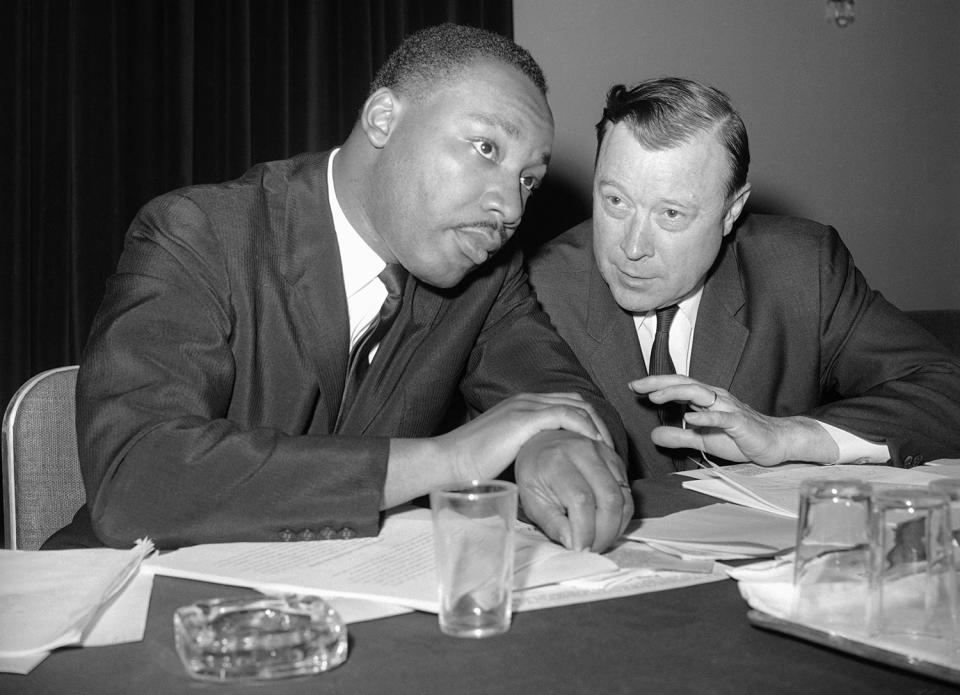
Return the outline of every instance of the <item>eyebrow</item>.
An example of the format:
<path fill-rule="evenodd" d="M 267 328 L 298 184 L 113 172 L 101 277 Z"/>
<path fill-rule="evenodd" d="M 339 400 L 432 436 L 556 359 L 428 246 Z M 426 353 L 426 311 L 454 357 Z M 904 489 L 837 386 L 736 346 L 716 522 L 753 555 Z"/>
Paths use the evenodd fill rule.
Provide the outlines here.
<path fill-rule="evenodd" d="M 500 129 L 513 139 L 519 139 L 521 133 L 519 128 L 512 122 L 494 115 L 482 112 L 471 112 L 467 115 L 473 119 L 485 124 L 491 127 Z M 544 165 L 549 164 L 551 153 L 546 153 L 541 156 L 541 160 Z"/>

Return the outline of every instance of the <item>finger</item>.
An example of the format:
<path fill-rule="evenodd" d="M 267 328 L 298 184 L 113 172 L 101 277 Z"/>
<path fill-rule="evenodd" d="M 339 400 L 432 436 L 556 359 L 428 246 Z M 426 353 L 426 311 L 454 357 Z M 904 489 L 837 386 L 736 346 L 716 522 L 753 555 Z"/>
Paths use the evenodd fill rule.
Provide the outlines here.
<path fill-rule="evenodd" d="M 687 403 L 693 405 L 703 404 L 701 408 L 714 403 L 714 393 L 717 393 L 717 400 L 720 393 L 719 389 L 713 389 L 698 383 L 685 383 L 665 387 L 648 393 L 647 396 L 652 403 L 659 404 L 671 402 Z"/>
<path fill-rule="evenodd" d="M 624 526 L 624 516 L 632 516 L 632 497 L 619 457 L 608 447 L 594 447 L 595 457 L 578 457 L 576 464 L 578 471 L 589 488 L 588 495 L 581 488 L 568 506 L 568 513 L 573 531 L 575 548 L 589 548 L 598 551 L 605 549 L 620 535 Z"/>
<path fill-rule="evenodd" d="M 650 376 L 628 382 L 628 387 L 636 393 L 643 395 L 672 386 L 690 384 L 700 384 L 686 376 L 677 374 L 670 375 L 660 375 Z"/>
<path fill-rule="evenodd" d="M 691 411 L 684 414 L 684 419 L 689 426 L 701 428 L 708 428 L 728 430 L 736 427 L 742 423 L 742 418 L 738 412 L 734 411 L 712 410 L 702 410 L 698 411 Z"/>
<path fill-rule="evenodd" d="M 588 469 L 585 473 L 585 478 L 591 486 L 595 507 L 594 536 L 591 548 L 598 552 L 604 550 L 619 537 L 633 513 L 633 499 L 629 484 L 618 462 L 619 458 L 614 452 L 604 449 L 599 454 L 604 465 Z"/>
<path fill-rule="evenodd" d="M 538 432 L 548 429 L 562 429 L 571 431 L 593 440 L 601 440 L 604 434 L 597 429 L 595 421 L 585 409 L 569 406 L 552 406 L 535 412 L 533 419 Z"/>
<path fill-rule="evenodd" d="M 561 544 L 568 549 L 574 549 L 572 530 L 570 521 L 563 506 L 535 494 L 525 495 L 525 488 L 520 487 L 523 507 L 525 512 L 549 538 Z"/>
<path fill-rule="evenodd" d="M 702 435 L 694 429 L 684 429 L 673 427 L 657 426 L 651 432 L 651 440 L 658 446 L 669 448 L 683 448 L 700 449 L 704 448 L 704 440 Z"/>
<path fill-rule="evenodd" d="M 597 507 L 593 492 L 584 479 L 582 485 L 565 487 L 560 493 L 560 502 L 565 507 L 571 530 L 572 548 L 577 551 L 593 547 L 596 531 Z"/>

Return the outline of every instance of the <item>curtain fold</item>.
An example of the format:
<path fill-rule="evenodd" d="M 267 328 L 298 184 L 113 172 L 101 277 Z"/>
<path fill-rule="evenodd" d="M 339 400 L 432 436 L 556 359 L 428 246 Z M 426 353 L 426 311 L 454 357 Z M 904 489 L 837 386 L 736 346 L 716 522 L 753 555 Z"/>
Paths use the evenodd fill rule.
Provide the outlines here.
<path fill-rule="evenodd" d="M 283 158 L 302 151 L 326 149 L 346 138 L 375 70 L 406 34 L 431 24 L 452 20 L 512 35 L 512 2 L 473 0 L 8 0 L 0 10 L 0 40 L 7 54 L 1 72 L 8 102 L 1 151 L 7 164 L 0 189 L 0 208 L 7 227 L 3 234 L 3 324 L 6 337 L 1 342 L 0 403 L 5 404 L 23 381 L 41 370 L 78 361 L 107 278 L 116 265 L 126 228 L 141 205 L 157 194 L 192 183 L 220 181 L 238 176 L 255 162 Z"/>

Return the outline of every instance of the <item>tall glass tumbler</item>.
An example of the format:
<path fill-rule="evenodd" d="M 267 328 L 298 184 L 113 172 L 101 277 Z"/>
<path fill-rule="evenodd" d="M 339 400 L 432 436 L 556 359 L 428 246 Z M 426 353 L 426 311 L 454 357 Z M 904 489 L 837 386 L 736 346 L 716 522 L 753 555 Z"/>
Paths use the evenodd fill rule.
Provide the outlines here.
<path fill-rule="evenodd" d="M 872 489 L 869 483 L 847 479 L 812 479 L 801 483 L 797 539 L 795 556 L 793 620 L 830 629 L 848 628 L 856 630 L 865 628 L 869 580 L 871 495 Z"/>
<path fill-rule="evenodd" d="M 960 572 L 960 478 L 946 478 L 933 481 L 929 484 L 930 490 L 947 495 L 949 499 L 949 510 L 950 524 L 952 531 L 953 567 L 955 572 Z"/>
<path fill-rule="evenodd" d="M 510 628 L 514 553 L 514 527 L 517 511 L 517 490 L 514 484 L 502 481 L 475 481 L 433 490 L 430 496 L 435 541 L 440 600 L 439 623 L 441 631 L 451 636 L 481 638 L 506 632 Z"/>
<path fill-rule="evenodd" d="M 923 488 L 900 488 L 879 491 L 875 496 L 873 518 L 869 632 L 873 635 L 910 637 L 954 641 L 957 635 L 957 577 L 953 570 L 952 532 L 949 521 L 949 499 L 945 494 Z"/>

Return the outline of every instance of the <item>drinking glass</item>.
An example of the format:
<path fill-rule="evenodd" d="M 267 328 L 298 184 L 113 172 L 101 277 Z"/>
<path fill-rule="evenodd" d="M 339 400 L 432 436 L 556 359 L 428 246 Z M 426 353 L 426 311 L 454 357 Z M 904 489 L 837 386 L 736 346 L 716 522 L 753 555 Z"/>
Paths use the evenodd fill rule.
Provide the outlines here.
<path fill-rule="evenodd" d="M 949 519 L 949 499 L 945 494 L 924 488 L 897 488 L 878 492 L 875 497 L 873 515 L 869 629 L 871 635 L 895 636 L 955 640 L 957 618 L 956 575 L 953 570 L 952 534 Z"/>
<path fill-rule="evenodd" d="M 848 479 L 811 479 L 801 483 L 795 556 L 793 620 L 828 628 L 850 628 L 862 630 L 866 623 L 866 600 L 869 583 L 871 488 L 869 483 Z"/>
<path fill-rule="evenodd" d="M 502 481 L 475 481 L 432 491 L 430 496 L 436 551 L 440 598 L 439 623 L 442 632 L 452 636 L 481 638 L 506 632 L 510 628 L 514 550 L 514 526 L 517 509 L 517 490 L 514 484 Z"/>
<path fill-rule="evenodd" d="M 952 531 L 953 567 L 955 572 L 960 572 L 960 478 L 946 478 L 932 481 L 929 486 L 932 491 L 945 494 L 949 499 L 949 510 L 950 524 Z"/>

